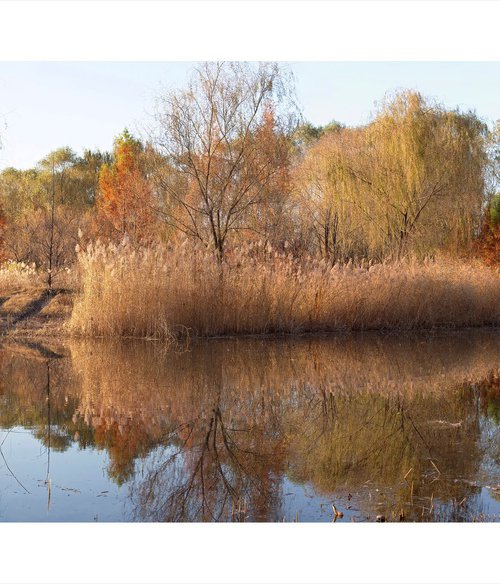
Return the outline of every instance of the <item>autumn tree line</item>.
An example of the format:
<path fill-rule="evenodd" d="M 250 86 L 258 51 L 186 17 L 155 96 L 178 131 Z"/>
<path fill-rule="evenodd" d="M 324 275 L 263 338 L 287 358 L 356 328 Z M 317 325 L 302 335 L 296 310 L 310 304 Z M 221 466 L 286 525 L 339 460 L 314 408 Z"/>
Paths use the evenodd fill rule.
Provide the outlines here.
<path fill-rule="evenodd" d="M 500 174 L 500 129 L 488 127 L 475 113 L 452 110 L 411 90 L 388 95 L 377 107 L 369 123 L 351 128 L 335 122 L 319 128 L 302 119 L 290 74 L 274 62 L 257 65 L 230 63 L 203 63 L 193 70 L 188 86 L 158 97 L 154 125 L 142 140 L 125 130 L 115 141 L 112 152 L 86 150 L 80 157 L 67 147 L 55 150 L 28 171 L 8 167 L 0 173 L 1 245 L 2 258 L 34 264 L 52 277 L 74 262 L 77 249 L 91 240 L 124 241 L 136 246 L 195 244 L 211 250 L 220 263 L 228 260 L 236 247 L 258 243 L 264 248 L 299 256 L 320 257 L 331 264 L 365 260 L 376 262 L 409 256 L 426 257 L 442 252 L 456 256 L 479 255 L 491 266 L 500 262 L 500 198 L 497 193 Z"/>

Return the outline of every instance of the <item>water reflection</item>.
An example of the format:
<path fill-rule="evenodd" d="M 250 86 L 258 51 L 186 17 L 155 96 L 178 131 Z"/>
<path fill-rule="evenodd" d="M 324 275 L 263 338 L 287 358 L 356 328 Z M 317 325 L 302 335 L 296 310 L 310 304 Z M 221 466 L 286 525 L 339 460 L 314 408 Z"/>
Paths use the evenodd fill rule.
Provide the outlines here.
<path fill-rule="evenodd" d="M 199 343 L 182 353 L 168 352 L 157 344 L 133 342 L 75 342 L 63 348 L 11 345 L 1 349 L 0 416 L 2 456 L 8 443 L 12 444 L 0 472 L 0 519 L 18 519 L 176 521 L 230 521 L 333 520 L 332 504 L 344 515 L 338 520 L 492 520 L 500 510 L 500 332 L 469 331 L 460 333 L 405 337 L 372 335 L 286 340 L 230 340 Z M 45 517 L 40 516 L 42 486 L 52 504 Z M 63 503 L 61 497 L 71 497 L 71 514 Z M 18 432 L 29 432 L 21 445 Z M 31 511 L 26 511 L 26 501 L 33 501 Z M 42 460 L 47 468 L 42 476 Z"/>

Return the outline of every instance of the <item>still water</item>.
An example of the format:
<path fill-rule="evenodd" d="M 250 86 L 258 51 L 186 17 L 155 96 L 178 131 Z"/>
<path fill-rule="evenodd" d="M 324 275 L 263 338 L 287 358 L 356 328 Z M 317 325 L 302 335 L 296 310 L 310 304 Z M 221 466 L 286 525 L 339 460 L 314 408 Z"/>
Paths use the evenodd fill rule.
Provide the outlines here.
<path fill-rule="evenodd" d="M 500 519 L 500 330 L 474 330 L 460 332 L 405 336 L 356 335 L 270 340 L 215 340 L 197 343 L 177 354 L 151 342 L 73 342 L 64 346 L 10 343 L 0 347 L 0 520 L 5 521 L 395 521 L 495 521 Z"/>

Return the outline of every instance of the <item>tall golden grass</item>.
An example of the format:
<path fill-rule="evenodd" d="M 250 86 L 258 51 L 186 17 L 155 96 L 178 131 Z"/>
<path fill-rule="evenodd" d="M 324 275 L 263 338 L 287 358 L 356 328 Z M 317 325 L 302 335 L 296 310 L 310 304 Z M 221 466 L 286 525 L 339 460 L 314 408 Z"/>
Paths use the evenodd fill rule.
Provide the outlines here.
<path fill-rule="evenodd" d="M 21 262 L 10 260 L 0 264 L 0 290 L 2 294 L 8 293 L 40 285 L 42 281 L 34 266 Z"/>
<path fill-rule="evenodd" d="M 324 331 L 378 329 L 406 329 L 500 325 L 500 273 L 479 263 L 447 260 L 406 261 L 356 266 L 351 264 L 331 266 L 316 259 L 297 260 L 258 246 L 248 246 L 232 253 L 225 264 L 220 264 L 207 251 L 180 246 L 172 250 L 162 246 L 134 249 L 127 244 L 111 245 L 96 243 L 80 254 L 81 294 L 75 305 L 69 326 L 77 333 L 90 336 L 165 338 L 186 334 L 201 336 L 319 332 Z"/>

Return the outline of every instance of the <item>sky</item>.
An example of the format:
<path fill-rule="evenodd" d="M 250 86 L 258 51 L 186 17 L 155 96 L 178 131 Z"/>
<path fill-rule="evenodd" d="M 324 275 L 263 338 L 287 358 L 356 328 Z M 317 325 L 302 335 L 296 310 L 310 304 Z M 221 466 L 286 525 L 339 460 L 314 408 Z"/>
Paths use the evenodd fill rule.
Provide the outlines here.
<path fill-rule="evenodd" d="M 31 168 L 50 151 L 67 145 L 80 154 L 84 148 L 111 150 L 114 138 L 125 128 L 140 136 L 153 121 L 155 99 L 166 89 L 184 87 L 194 62 L 0 62 L 0 169 L 12 166 L 19 168 Z M 403 88 L 416 89 L 451 108 L 472 109 L 488 123 L 500 118 L 500 62 L 401 62 L 291 62 L 286 64 L 294 74 L 297 93 L 304 117 L 315 124 L 325 124 L 333 120 L 352 125 L 367 123 L 378 101 L 389 91 Z"/>

